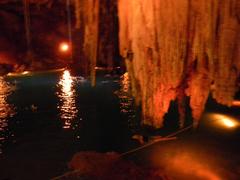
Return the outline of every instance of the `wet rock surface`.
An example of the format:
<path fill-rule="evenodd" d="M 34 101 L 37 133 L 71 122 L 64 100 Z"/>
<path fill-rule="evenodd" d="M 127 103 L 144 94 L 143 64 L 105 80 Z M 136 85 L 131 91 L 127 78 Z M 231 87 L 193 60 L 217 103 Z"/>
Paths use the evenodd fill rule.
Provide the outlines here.
<path fill-rule="evenodd" d="M 122 56 L 125 57 L 128 71 L 132 82 L 133 94 L 136 100 L 142 107 L 144 123 L 150 125 L 157 127 L 163 127 L 164 115 L 168 112 L 171 100 L 178 100 L 180 119 L 184 122 L 184 111 L 186 96 L 190 97 L 189 104 L 192 110 L 192 115 L 196 125 L 197 125 L 203 111 L 210 92 L 219 104 L 230 105 L 237 90 L 236 81 L 240 73 L 239 40 L 239 20 L 240 6 L 239 2 L 235 0 L 223 1 L 213 1 L 205 0 L 201 1 L 181 0 L 177 1 L 171 0 L 148 0 L 138 1 L 118 0 L 118 6 L 120 30 L 119 36 L 120 38 L 120 51 Z"/>

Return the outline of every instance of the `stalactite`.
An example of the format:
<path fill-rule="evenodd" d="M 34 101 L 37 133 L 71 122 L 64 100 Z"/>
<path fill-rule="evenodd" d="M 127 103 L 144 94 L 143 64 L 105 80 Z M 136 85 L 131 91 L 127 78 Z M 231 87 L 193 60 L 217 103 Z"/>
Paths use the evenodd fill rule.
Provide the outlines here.
<path fill-rule="evenodd" d="M 226 105 L 230 104 L 236 91 L 236 79 L 240 72 L 239 63 L 239 4 L 237 0 L 204 0 L 200 1 L 188 0 L 138 0 L 134 1 L 122 0 L 118 0 L 118 9 L 120 25 L 119 40 L 120 38 L 120 52 L 127 62 L 127 66 L 132 82 L 133 95 L 141 101 L 144 123 L 152 125 L 156 127 L 161 127 L 163 122 L 163 116 L 168 110 L 170 102 L 177 98 L 180 100 L 185 96 L 189 96 L 192 113 L 196 125 L 197 125 L 203 111 L 207 98 L 211 92 L 214 98 L 220 103 Z M 128 52 L 132 53 L 130 62 Z M 185 110 L 180 108 L 183 114 Z M 180 118 L 185 118 L 182 114 Z"/>
<path fill-rule="evenodd" d="M 71 48 L 72 47 L 72 20 L 71 11 L 71 7 L 70 0 L 66 0 L 66 4 L 67 18 L 68 34 L 68 40 L 70 45 Z M 73 53 L 72 48 L 71 49 L 70 56 L 70 60 L 72 63 L 73 59 Z"/>
<path fill-rule="evenodd" d="M 75 0 L 75 17 L 76 19 L 75 28 L 78 29 L 80 28 L 80 20 L 81 22 L 80 18 L 80 14 L 81 16 L 80 11 L 80 7 L 81 9 L 80 4 L 80 0 Z"/>
<path fill-rule="evenodd" d="M 92 86 L 95 86 L 96 82 L 96 72 L 95 70 L 97 58 L 97 54 L 98 38 L 99 12 L 99 1 L 97 0 L 88 1 L 89 3 L 87 8 L 85 12 L 86 13 L 89 15 L 87 19 L 88 24 L 89 23 L 86 27 L 85 35 L 87 39 L 86 40 L 84 46 L 85 52 L 87 52 L 89 58 L 90 64 L 90 72 L 91 82 Z"/>
<path fill-rule="evenodd" d="M 79 28 L 75 34 L 76 39 L 74 43 L 76 47 L 74 48 L 75 52 L 80 52 L 75 55 L 75 61 L 80 61 L 76 63 L 82 64 L 80 70 L 85 71 L 84 74 L 90 75 L 91 79 L 91 83 L 94 87 L 96 81 L 95 74 L 96 74 L 95 69 L 97 56 L 98 36 L 99 14 L 99 1 L 97 0 L 81 0 L 77 1 L 77 0 L 75 2 L 75 13 L 77 22 L 75 27 Z"/>
<path fill-rule="evenodd" d="M 30 63 L 32 58 L 31 45 L 31 40 L 30 25 L 30 17 L 29 2 L 30 4 L 29 0 L 23 0 L 24 10 L 24 17 L 25 29 L 26 37 L 27 51 L 26 58 L 28 62 L 26 63 Z"/>
<path fill-rule="evenodd" d="M 114 65 L 118 64 L 117 63 L 117 59 L 119 55 L 118 48 L 118 32 L 117 5 L 117 0 L 99 0 L 100 4 L 99 8 L 99 28 L 98 49 L 98 56 L 97 61 L 98 59 L 97 65 L 100 66 L 104 66 L 109 68 L 107 69 L 112 69 Z"/>

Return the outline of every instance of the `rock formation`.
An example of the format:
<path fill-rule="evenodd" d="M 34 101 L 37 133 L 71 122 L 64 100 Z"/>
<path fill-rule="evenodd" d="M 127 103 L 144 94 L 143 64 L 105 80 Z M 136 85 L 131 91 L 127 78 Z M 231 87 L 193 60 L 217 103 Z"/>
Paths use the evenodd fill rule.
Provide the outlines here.
<path fill-rule="evenodd" d="M 113 67 L 119 65 L 119 54 L 118 43 L 119 45 L 118 38 L 118 23 L 117 4 L 117 0 L 100 0 L 99 19 L 99 32 L 98 45 L 98 49 L 97 64 L 100 66 L 105 66 L 111 69 Z"/>
<path fill-rule="evenodd" d="M 73 39 L 74 49 L 74 64 L 78 64 L 78 69 L 84 73 L 82 74 L 91 74 L 92 80 L 92 84 L 94 84 L 95 70 L 95 66 L 98 65 L 104 66 L 110 68 L 114 66 L 119 53 L 118 50 L 118 39 L 117 2 L 116 0 L 111 0 L 107 1 L 103 0 L 75 0 L 75 13 L 76 21 L 74 35 Z"/>
<path fill-rule="evenodd" d="M 119 32 L 120 48 L 120 53 L 125 59 L 132 83 L 133 93 L 137 102 L 141 103 L 144 123 L 160 128 L 163 124 L 163 116 L 168 111 L 170 102 L 176 99 L 179 100 L 180 118 L 184 118 L 184 112 L 182 102 L 185 96 L 190 96 L 190 105 L 195 124 L 196 126 L 203 111 L 207 99 L 211 92 L 213 97 L 218 102 L 225 105 L 230 105 L 233 98 L 237 90 L 236 84 L 236 80 L 240 72 L 240 41 L 239 30 L 240 4 L 238 0 L 201 0 L 197 1 L 193 0 L 136 0 L 132 1 L 124 0 L 118 0 L 118 6 L 120 33 Z"/>
<path fill-rule="evenodd" d="M 27 64 L 31 70 L 57 67 L 71 65 L 79 72 L 86 75 L 92 74 L 93 78 L 95 73 L 94 68 L 97 64 L 109 67 L 116 65 L 116 60 L 119 56 L 118 49 L 117 0 L 104 1 L 106 0 L 69 0 L 69 4 L 70 20 L 68 16 L 68 10 L 66 9 L 67 1 L 63 0 L 56 1 L 52 0 L 45 0 L 41 1 L 35 0 L 24 0 L 19 1 L 13 0 L 4 0 L 0 2 L 0 21 L 1 25 L 0 34 L 0 66 L 3 64 L 13 65 L 18 64 Z M 58 47 L 60 43 L 69 41 L 69 30 L 68 26 L 69 20 L 73 37 L 73 62 L 70 54 L 64 54 L 58 51 Z M 29 13 L 30 17 L 24 19 L 24 1 L 29 7 Z M 32 53 L 31 62 L 28 62 L 28 50 L 30 48 Z"/>
<path fill-rule="evenodd" d="M 76 12 L 76 28 L 79 29 L 75 35 L 75 43 L 74 41 L 75 47 L 74 52 L 78 52 L 79 56 L 75 56 L 75 60 L 79 61 L 80 69 L 80 71 L 84 71 L 84 74 L 90 74 L 91 78 L 91 82 L 93 86 L 95 83 L 95 69 L 97 58 L 98 37 L 99 31 L 99 1 L 97 0 L 76 0 L 75 10 Z"/>

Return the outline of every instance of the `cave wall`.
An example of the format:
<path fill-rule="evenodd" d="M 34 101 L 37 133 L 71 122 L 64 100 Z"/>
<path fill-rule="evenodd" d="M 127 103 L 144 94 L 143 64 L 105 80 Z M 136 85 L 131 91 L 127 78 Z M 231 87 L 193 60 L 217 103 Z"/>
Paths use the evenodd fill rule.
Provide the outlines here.
<path fill-rule="evenodd" d="M 185 117 L 182 103 L 185 96 L 190 96 L 190 104 L 195 125 L 197 125 L 203 111 L 207 99 L 210 92 L 219 104 L 230 105 L 237 90 L 236 80 L 240 72 L 240 35 L 239 30 L 240 4 L 238 0 L 141 0 L 136 0 L 132 1 L 124 0 L 118 0 L 119 26 L 120 53 L 125 59 L 132 83 L 132 91 L 137 103 L 141 104 L 144 123 L 156 127 L 161 127 L 163 124 L 163 117 L 169 108 L 170 102 L 177 99 L 180 107 L 180 119 Z"/>

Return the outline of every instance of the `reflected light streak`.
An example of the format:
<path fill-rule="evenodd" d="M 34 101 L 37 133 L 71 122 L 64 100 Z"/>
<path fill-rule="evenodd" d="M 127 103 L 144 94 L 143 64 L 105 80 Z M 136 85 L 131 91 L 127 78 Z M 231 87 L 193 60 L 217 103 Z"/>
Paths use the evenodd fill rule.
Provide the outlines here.
<path fill-rule="evenodd" d="M 71 128 L 72 122 L 76 116 L 78 111 L 76 106 L 75 99 L 75 91 L 73 87 L 73 78 L 68 70 L 65 70 L 63 73 L 62 77 L 59 82 L 59 86 L 61 87 L 61 91 L 58 95 L 58 96 L 60 99 L 61 103 L 59 106 L 59 108 L 61 112 L 61 118 L 64 122 L 64 124 L 63 128 L 67 129 Z"/>
<path fill-rule="evenodd" d="M 125 113 L 129 113 L 127 112 L 131 109 L 130 107 L 132 102 L 129 98 L 128 93 L 129 93 L 130 85 L 129 76 L 127 72 L 123 74 L 120 79 L 120 91 L 118 92 L 118 96 L 120 100 L 120 108 L 121 112 Z"/>
<path fill-rule="evenodd" d="M 14 88 L 14 87 L 9 84 L 1 77 L 0 78 L 0 143 L 5 140 L 5 137 L 1 136 L 1 135 L 6 129 L 8 125 L 7 117 L 12 117 L 15 113 L 14 109 L 7 101 L 7 97 L 13 92 Z M 0 148 L 0 152 L 1 154 L 1 150 Z"/>
<path fill-rule="evenodd" d="M 31 74 L 31 72 L 29 71 L 24 71 L 22 72 L 18 72 L 20 73 L 14 72 L 10 72 L 6 75 L 9 76 L 22 76 Z"/>
<path fill-rule="evenodd" d="M 138 123 L 136 119 L 136 112 L 133 105 L 134 104 L 134 100 L 130 94 L 131 94 L 131 87 L 129 75 L 126 71 L 120 78 L 119 85 L 120 83 L 120 88 L 115 94 L 118 96 L 120 105 L 120 112 L 128 119 L 128 123 L 129 129 L 130 129 L 135 133 L 136 128 L 138 127 Z"/>
<path fill-rule="evenodd" d="M 21 73 L 24 75 L 31 73 L 29 71 L 25 71 Z"/>

